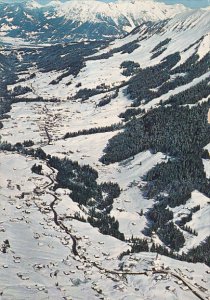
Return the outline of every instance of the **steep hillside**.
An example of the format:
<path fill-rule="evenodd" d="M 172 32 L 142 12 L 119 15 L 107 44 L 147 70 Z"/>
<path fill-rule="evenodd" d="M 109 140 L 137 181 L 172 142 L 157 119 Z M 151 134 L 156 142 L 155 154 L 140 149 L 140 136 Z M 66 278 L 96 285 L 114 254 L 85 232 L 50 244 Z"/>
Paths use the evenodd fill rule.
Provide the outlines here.
<path fill-rule="evenodd" d="M 6 299 L 54 299 L 91 299 L 209 299 L 210 233 L 209 215 L 210 211 L 210 155 L 210 128 L 207 117 L 210 106 L 209 91 L 209 54 L 210 11 L 206 10 L 184 12 L 169 19 L 153 23 L 147 21 L 135 28 L 126 36 L 110 42 L 85 42 L 32 47 L 4 47 L 0 54 L 1 73 L 4 78 L 0 93 L 2 110 L 0 155 L 1 161 L 0 174 L 3 179 L 0 184 L 2 214 L 0 228 L 0 265 L 0 291 Z M 9 103 L 12 107 L 5 109 L 5 103 Z"/>

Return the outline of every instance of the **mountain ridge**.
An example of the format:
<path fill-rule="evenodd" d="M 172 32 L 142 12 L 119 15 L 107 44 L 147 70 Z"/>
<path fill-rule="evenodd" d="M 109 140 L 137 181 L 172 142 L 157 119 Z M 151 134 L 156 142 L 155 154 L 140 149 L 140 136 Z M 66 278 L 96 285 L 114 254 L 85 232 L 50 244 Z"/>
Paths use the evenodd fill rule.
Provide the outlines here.
<path fill-rule="evenodd" d="M 23 38 L 24 40 L 36 42 L 50 42 L 48 43 L 63 41 L 97 40 L 108 39 L 121 36 L 128 33 L 137 26 L 146 21 L 155 22 L 171 18 L 182 12 L 191 10 L 181 5 L 169 5 L 151 0 L 142 3 L 140 0 L 132 1 L 119 1 L 115 3 L 104 3 L 96 0 L 86 1 L 77 1 L 73 0 L 63 3 L 53 1 L 46 5 L 39 5 L 36 1 L 17 4 L 0 4 L 1 9 L 0 14 L 0 29 L 2 38 L 6 36 L 18 38 Z"/>

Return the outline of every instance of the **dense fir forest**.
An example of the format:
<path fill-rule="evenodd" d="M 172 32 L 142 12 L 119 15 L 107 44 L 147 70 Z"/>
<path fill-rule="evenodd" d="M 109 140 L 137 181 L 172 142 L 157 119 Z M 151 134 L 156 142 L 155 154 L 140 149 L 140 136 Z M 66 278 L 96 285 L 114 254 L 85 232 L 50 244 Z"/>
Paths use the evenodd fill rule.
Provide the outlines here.
<path fill-rule="evenodd" d="M 168 106 L 161 106 L 158 108 L 151 110 L 140 118 L 134 117 L 126 124 L 124 132 L 121 133 L 113 137 L 110 141 L 101 160 L 106 164 L 124 160 L 142 151 L 150 149 L 155 153 L 159 151 L 172 156 L 177 156 L 181 159 L 184 155 L 190 157 L 190 155 L 198 155 L 202 156 L 203 151 L 202 149 L 208 142 L 210 130 L 207 120 L 208 109 L 210 104 L 210 101 L 192 107 Z"/>

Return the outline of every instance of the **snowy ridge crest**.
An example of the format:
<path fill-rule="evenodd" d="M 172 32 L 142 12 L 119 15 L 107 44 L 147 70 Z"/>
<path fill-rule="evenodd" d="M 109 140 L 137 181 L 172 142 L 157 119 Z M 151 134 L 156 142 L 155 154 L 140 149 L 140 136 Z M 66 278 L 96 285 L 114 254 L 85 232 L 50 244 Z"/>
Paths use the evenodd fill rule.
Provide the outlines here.
<path fill-rule="evenodd" d="M 99 16 L 104 16 L 112 19 L 116 22 L 122 17 L 129 19 L 137 20 L 139 19 L 156 21 L 165 19 L 170 18 L 181 12 L 189 10 L 184 6 L 180 4 L 176 5 L 169 5 L 151 0 L 144 1 L 140 0 L 133 0 L 129 1 L 121 0 L 115 3 L 104 3 L 100 1 L 95 0 L 87 1 L 84 0 L 80 1 L 73 0 L 62 3 L 58 1 L 53 1 L 48 4 L 48 7 L 54 7 L 54 8 L 59 16 L 65 16 L 66 19 L 74 18 L 74 19 L 82 21 L 97 21 Z"/>

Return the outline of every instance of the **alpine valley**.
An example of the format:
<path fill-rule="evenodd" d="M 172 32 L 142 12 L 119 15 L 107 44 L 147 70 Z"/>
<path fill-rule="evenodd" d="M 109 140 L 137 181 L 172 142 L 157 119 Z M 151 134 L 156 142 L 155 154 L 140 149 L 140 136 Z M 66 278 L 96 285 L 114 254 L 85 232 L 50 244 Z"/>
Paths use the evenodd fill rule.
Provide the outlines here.
<path fill-rule="evenodd" d="M 80 300 L 107 299 L 126 300 L 210 300 L 210 128 L 208 114 L 210 107 L 210 69 L 210 9 L 190 9 L 180 5 L 168 5 L 152 0 L 121 1 L 107 4 L 99 1 L 54 1 L 46 5 L 30 2 L 15 4 L 0 3 L 0 227 L 0 300 Z"/>

